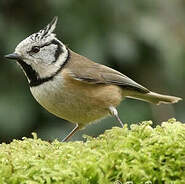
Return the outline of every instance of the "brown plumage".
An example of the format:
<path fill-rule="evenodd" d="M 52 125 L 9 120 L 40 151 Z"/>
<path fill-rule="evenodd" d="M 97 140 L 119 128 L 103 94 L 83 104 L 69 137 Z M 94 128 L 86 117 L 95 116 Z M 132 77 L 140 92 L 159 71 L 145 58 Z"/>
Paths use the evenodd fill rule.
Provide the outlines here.
<path fill-rule="evenodd" d="M 113 69 L 103 65 L 94 62 L 85 57 L 78 54 L 70 50 L 70 54 L 72 59 L 66 66 L 68 75 L 72 77 L 72 78 L 81 82 L 82 83 L 98 85 L 102 84 L 107 86 L 108 89 L 110 84 L 112 86 L 117 86 L 121 88 L 121 93 L 122 97 L 127 97 L 139 99 L 141 100 L 150 102 L 159 105 L 157 104 L 164 103 L 175 103 L 182 99 L 181 98 L 172 96 L 163 95 L 156 93 L 152 92 L 146 88 L 119 72 Z"/>

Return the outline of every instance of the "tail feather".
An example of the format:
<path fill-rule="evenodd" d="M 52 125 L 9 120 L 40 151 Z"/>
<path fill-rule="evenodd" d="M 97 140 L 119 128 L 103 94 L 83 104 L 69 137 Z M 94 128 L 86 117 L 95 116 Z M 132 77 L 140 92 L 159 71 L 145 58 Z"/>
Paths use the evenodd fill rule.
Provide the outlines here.
<path fill-rule="evenodd" d="M 181 100 L 183 99 L 178 97 L 172 96 L 164 95 L 153 92 L 148 92 L 150 93 L 132 93 L 127 96 L 130 98 L 134 98 L 145 101 L 158 105 L 162 103 L 167 104 L 171 104 L 176 103 Z"/>

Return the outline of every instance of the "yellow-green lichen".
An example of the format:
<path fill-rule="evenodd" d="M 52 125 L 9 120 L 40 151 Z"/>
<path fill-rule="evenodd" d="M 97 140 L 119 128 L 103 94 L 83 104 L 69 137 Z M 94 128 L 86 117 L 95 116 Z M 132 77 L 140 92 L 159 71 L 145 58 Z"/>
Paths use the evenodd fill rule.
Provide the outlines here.
<path fill-rule="evenodd" d="M 57 140 L 51 143 L 38 139 L 35 133 L 33 139 L 25 138 L 22 140 L 15 140 L 9 144 L 0 144 L 0 184 L 75 184 L 111 184 L 131 182 L 135 184 L 140 184 L 148 182 L 158 184 L 162 183 L 169 184 L 181 184 L 185 183 L 185 124 L 178 122 L 172 119 L 167 122 L 162 123 L 162 125 L 155 128 L 151 128 L 151 121 L 144 122 L 139 125 L 132 125 L 130 131 L 126 125 L 122 128 L 115 127 L 96 138 L 87 137 L 87 142 L 72 142 L 64 143 L 57 141 Z"/>

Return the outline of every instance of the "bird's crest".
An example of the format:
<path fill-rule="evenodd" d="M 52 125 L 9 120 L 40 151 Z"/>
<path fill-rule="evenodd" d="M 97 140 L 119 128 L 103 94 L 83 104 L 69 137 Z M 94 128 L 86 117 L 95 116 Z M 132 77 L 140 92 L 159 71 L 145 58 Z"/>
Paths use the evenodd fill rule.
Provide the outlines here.
<path fill-rule="evenodd" d="M 32 40 L 36 41 L 47 38 L 49 36 L 55 36 L 55 34 L 53 33 L 56 27 L 57 22 L 58 18 L 56 15 L 52 20 L 47 26 L 36 33 L 32 34 L 31 37 Z"/>

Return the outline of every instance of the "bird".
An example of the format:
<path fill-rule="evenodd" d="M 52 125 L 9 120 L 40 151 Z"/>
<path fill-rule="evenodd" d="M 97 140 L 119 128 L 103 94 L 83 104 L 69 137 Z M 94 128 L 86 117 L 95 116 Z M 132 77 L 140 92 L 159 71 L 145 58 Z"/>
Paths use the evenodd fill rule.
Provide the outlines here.
<path fill-rule="evenodd" d="M 27 77 L 31 93 L 38 103 L 51 113 L 76 125 L 71 132 L 62 141 L 68 141 L 78 130 L 83 129 L 88 124 L 99 121 L 110 115 L 115 117 L 122 127 L 124 126 L 118 114 L 117 107 L 125 98 L 132 98 L 152 103 L 158 105 L 162 103 L 169 104 L 175 103 L 182 99 L 178 97 L 165 95 L 153 92 L 139 84 L 125 75 L 111 68 L 93 61 L 83 56 L 76 53 L 69 48 L 57 38 L 54 32 L 56 28 L 58 17 L 54 17 L 50 23 L 42 29 L 37 32 L 32 34 L 19 43 L 12 54 L 5 55 L 5 58 L 15 60 L 20 66 Z"/>

